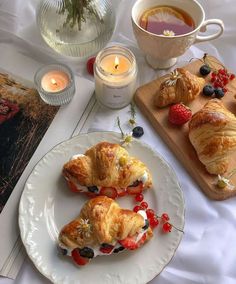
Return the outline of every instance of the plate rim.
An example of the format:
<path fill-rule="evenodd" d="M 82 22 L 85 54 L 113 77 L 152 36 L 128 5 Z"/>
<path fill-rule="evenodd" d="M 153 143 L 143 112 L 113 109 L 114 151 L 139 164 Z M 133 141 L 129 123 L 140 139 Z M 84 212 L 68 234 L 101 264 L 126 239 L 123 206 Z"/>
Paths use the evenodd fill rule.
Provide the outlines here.
<path fill-rule="evenodd" d="M 21 211 L 21 204 L 23 201 L 23 197 L 25 190 L 27 184 L 31 176 L 40 162 L 50 153 L 55 149 L 61 145 L 67 142 L 74 140 L 80 136 L 97 135 L 108 134 L 116 136 L 118 139 L 119 134 L 121 137 L 121 133 L 113 131 L 94 131 L 86 133 L 79 133 L 79 134 L 64 140 L 60 142 L 55 145 L 44 154 L 36 163 L 33 167 L 26 179 L 20 198 L 18 206 L 18 223 L 20 234 L 21 240 L 27 255 L 34 266 L 36 267 L 37 271 L 47 279 L 53 283 L 56 283 L 51 275 L 46 275 L 42 270 L 41 266 L 38 266 L 29 252 L 23 240 L 23 230 L 21 227 L 21 220 L 20 220 L 22 216 Z M 178 186 L 180 195 L 182 200 L 183 211 L 182 220 L 182 227 L 178 229 L 180 229 L 183 231 L 180 236 L 176 246 L 171 257 L 157 274 L 150 278 L 147 283 L 152 280 L 159 275 L 172 260 L 183 238 L 184 233 L 185 221 L 186 210 L 184 194 L 178 178 L 176 173 L 173 168 L 159 152 L 153 149 L 150 145 L 143 141 L 136 138 L 132 139 L 136 141 L 141 145 L 147 148 L 160 158 L 160 159 L 171 171 Z"/>

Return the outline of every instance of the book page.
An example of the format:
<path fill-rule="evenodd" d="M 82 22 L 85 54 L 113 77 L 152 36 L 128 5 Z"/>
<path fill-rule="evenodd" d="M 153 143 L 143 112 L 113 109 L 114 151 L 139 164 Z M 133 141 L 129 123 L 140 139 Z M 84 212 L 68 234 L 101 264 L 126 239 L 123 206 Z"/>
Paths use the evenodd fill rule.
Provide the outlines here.
<path fill-rule="evenodd" d="M 10 179 L 14 176 L 14 187 L 10 188 L 10 192 L 6 198 L 1 200 L 2 204 L 0 216 L 1 238 L 5 241 L 0 243 L 0 271 L 4 266 L 6 269 L 6 261 L 9 260 L 10 253 L 14 259 L 14 247 L 17 247 L 16 243 L 19 239 L 18 216 L 18 207 L 21 193 L 24 187 L 24 184 L 36 163 L 53 147 L 57 144 L 71 137 L 79 122 L 89 102 L 94 91 L 94 84 L 90 81 L 81 77 L 75 76 L 76 93 L 72 101 L 67 105 L 59 107 L 61 108 L 45 106 L 47 122 L 42 128 L 40 133 L 33 135 L 34 127 L 30 128 L 27 134 L 22 135 L 23 129 L 22 125 L 16 130 L 18 139 L 20 134 L 25 138 L 24 142 L 21 146 L 20 157 L 18 160 L 19 164 L 17 173 L 23 172 L 16 177 L 13 174 L 16 172 L 14 167 L 12 174 L 7 177 L 6 169 L 4 175 L 4 180 Z M 2 60 L 0 67 L 12 77 L 17 78 L 18 82 L 27 88 L 33 87 L 32 76 L 41 65 L 41 64 L 21 54 L 12 53 L 12 47 L 8 45 L 8 49 L 5 53 L 9 52 L 11 56 L 15 55 L 15 60 L 11 60 L 12 64 L 7 64 Z M 16 120 L 19 112 L 11 117 L 15 122 L 10 119 L 3 122 L 0 127 L 12 122 L 11 127 L 16 127 L 15 123 L 23 123 Z M 8 155 L 4 158 L 4 170 L 6 161 L 10 163 L 9 170 L 14 163 L 15 154 L 7 159 Z M 20 77 L 18 71 L 19 66 L 25 66 L 24 71 L 24 78 Z M 13 134 L 9 134 L 10 139 L 12 139 L 10 144 L 17 144 Z M 1 275 L 7 275 L 6 271 L 1 271 Z M 12 145 L 12 149 L 17 149 L 16 145 Z M 1 191 L 5 189 L 1 183 Z M 0 163 L 2 168 L 2 157 Z M 0 48 L 0 52 L 3 47 L 3 44 Z M 9 68 L 6 71 L 5 65 Z M 53 113 L 48 113 L 50 109 Z M 26 71 L 28 67 L 28 73 Z"/>

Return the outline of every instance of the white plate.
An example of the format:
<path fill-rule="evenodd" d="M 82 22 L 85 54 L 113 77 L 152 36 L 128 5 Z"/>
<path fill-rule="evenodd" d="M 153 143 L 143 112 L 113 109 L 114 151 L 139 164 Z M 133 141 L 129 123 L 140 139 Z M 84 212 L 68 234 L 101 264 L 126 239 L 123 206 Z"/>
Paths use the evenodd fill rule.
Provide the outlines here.
<path fill-rule="evenodd" d="M 101 141 L 120 143 L 120 134 L 112 132 L 98 132 L 96 133 L 82 134 L 58 145 L 43 157 L 35 167 L 27 181 L 20 201 L 19 214 L 19 222 L 21 237 L 30 258 L 41 273 L 55 283 L 87 283 L 105 284 L 146 283 L 159 274 L 172 258 L 182 238 L 182 233 L 174 228 L 170 234 L 163 234 L 160 227 L 155 229 L 153 238 L 140 249 L 135 251 L 126 251 L 117 255 L 105 256 L 98 257 L 85 267 L 78 267 L 73 264 L 70 258 L 58 256 L 56 248 L 58 233 L 63 226 L 77 216 L 86 198 L 80 194 L 71 193 L 68 189 L 64 179 L 61 174 L 63 164 L 71 158 L 74 154 L 83 153 L 90 147 Z M 179 184 L 173 171 L 165 161 L 147 145 L 135 140 L 127 149 L 131 155 L 138 157 L 148 166 L 152 173 L 154 188 L 145 192 L 145 199 L 151 207 L 159 214 L 166 212 L 170 215 L 171 221 L 177 228 L 184 229 L 184 199 Z M 116 200 L 124 207 L 132 209 L 135 204 L 133 196 L 128 196 Z"/>

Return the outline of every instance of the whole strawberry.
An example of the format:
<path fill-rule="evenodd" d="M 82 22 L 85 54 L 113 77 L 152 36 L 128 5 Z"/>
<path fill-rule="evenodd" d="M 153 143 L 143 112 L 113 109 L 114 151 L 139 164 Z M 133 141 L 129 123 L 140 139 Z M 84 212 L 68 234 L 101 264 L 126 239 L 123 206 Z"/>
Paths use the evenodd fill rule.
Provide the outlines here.
<path fill-rule="evenodd" d="M 169 109 L 169 114 L 168 118 L 171 123 L 175 125 L 182 125 L 189 121 L 190 120 L 192 116 L 192 112 L 190 108 L 181 103 L 177 103 L 179 104 L 172 105 Z"/>

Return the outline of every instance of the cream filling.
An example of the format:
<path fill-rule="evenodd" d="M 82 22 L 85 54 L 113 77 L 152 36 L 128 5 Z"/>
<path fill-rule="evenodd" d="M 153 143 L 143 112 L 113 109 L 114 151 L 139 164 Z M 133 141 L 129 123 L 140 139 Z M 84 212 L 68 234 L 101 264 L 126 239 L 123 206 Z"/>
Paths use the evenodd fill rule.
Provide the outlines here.
<path fill-rule="evenodd" d="M 104 253 L 101 251 L 100 250 L 100 246 L 92 247 L 89 248 L 93 249 L 94 255 L 94 257 L 104 255 L 111 255 L 115 249 L 121 247 L 121 243 L 120 245 L 118 241 L 114 244 L 114 248 L 108 253 Z M 142 229 L 139 233 L 136 238 L 136 243 L 141 240 L 141 239 L 146 232 L 147 232 L 148 228 L 144 230 Z M 60 248 L 67 250 L 67 254 L 66 255 L 71 257 L 71 256 L 73 249 L 68 248 L 66 247 L 61 243 L 59 243 Z M 144 225 L 145 227 L 147 217 L 146 212 L 143 210 L 139 210 L 137 213 L 141 215 L 143 217 L 144 221 Z M 121 251 L 123 251 L 127 250 L 125 247 L 124 250 Z"/>
<path fill-rule="evenodd" d="M 142 181 L 143 185 L 144 184 L 148 181 L 148 173 L 145 171 L 143 175 L 137 180 Z"/>
<path fill-rule="evenodd" d="M 86 155 L 82 154 L 75 154 L 77 155 L 73 155 L 70 160 L 74 160 L 80 157 L 84 157 Z"/>
<path fill-rule="evenodd" d="M 87 186 L 85 186 L 81 185 L 78 181 L 74 182 L 73 180 L 74 185 L 77 187 L 78 191 L 85 192 L 89 192 L 94 193 L 90 191 L 89 190 Z M 141 181 L 144 185 L 147 182 L 148 178 L 148 173 L 145 171 L 143 175 L 139 178 L 138 177 L 138 181 Z M 114 187 L 117 191 L 119 194 L 119 191 L 123 191 L 124 189 L 125 188 L 118 187 Z M 97 186 L 98 190 L 95 194 L 99 194 L 102 187 L 103 186 Z M 71 158 L 76 157 L 79 155 L 76 155 Z"/>

